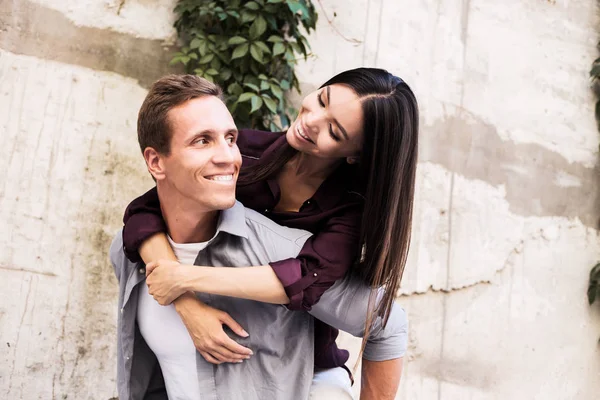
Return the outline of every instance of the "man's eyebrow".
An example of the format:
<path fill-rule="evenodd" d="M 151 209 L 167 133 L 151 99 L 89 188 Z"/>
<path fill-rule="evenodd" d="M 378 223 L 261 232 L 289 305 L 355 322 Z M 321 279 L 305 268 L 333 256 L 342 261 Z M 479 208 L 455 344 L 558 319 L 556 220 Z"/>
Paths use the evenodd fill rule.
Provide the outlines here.
<path fill-rule="evenodd" d="M 334 118 L 333 120 L 334 122 L 338 127 L 342 133 L 346 140 L 349 140 L 349 136 L 348 136 L 347 132 L 339 122 Z M 331 103 L 330 86 L 327 86 L 326 90 L 327 96 L 327 104 L 330 105 Z"/>

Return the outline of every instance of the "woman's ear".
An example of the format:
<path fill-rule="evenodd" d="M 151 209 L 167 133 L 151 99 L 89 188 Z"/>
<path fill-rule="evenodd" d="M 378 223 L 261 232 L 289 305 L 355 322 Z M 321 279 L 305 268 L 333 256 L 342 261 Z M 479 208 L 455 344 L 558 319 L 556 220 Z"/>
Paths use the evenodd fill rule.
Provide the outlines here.
<path fill-rule="evenodd" d="M 163 160 L 163 156 L 150 146 L 144 149 L 143 154 L 148 170 L 155 180 L 161 180 L 165 178 L 165 168 Z"/>
<path fill-rule="evenodd" d="M 348 157 L 346 158 L 346 162 L 349 164 L 356 164 L 360 161 L 360 157 L 356 156 L 354 157 Z"/>

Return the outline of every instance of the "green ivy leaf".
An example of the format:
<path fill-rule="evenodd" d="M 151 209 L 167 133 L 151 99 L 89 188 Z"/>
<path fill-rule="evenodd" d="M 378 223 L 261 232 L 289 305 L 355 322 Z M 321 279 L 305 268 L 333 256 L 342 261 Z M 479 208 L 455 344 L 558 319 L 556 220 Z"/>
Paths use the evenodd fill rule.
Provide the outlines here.
<path fill-rule="evenodd" d="M 236 11 L 229 10 L 231 11 L 227 11 L 226 13 L 231 16 L 236 18 L 240 18 L 239 12 L 238 14 Z"/>
<path fill-rule="evenodd" d="M 254 21 L 251 26 L 249 32 L 251 39 L 255 39 L 261 36 L 266 30 L 267 25 L 266 21 L 263 16 L 259 15 Z"/>
<path fill-rule="evenodd" d="M 594 267 L 590 272 L 590 274 L 587 294 L 588 296 L 588 300 L 590 305 L 594 303 L 600 293 L 600 262 L 594 266 Z"/>
<path fill-rule="evenodd" d="M 247 39 L 240 36 L 234 36 L 228 40 L 228 44 L 231 45 L 237 45 L 248 42 L 247 41 Z"/>
<path fill-rule="evenodd" d="M 301 35 L 300 40 L 306 50 L 311 50 L 311 46 L 310 45 L 304 36 L 302 36 Z"/>
<path fill-rule="evenodd" d="M 210 66 L 215 69 L 218 70 L 221 68 L 221 62 L 218 57 L 216 57 L 211 61 Z"/>
<path fill-rule="evenodd" d="M 232 60 L 243 57 L 247 54 L 249 47 L 248 43 L 247 43 L 237 46 L 234 50 L 232 56 Z"/>
<path fill-rule="evenodd" d="M 269 89 L 270 85 L 269 84 L 266 80 L 262 80 L 264 81 L 261 81 L 260 89 L 263 90 L 265 90 Z"/>
<path fill-rule="evenodd" d="M 298 43 L 296 42 L 290 42 L 290 44 L 292 48 L 295 52 L 295 53 L 300 54 L 304 54 L 304 53 L 301 49 Z"/>
<path fill-rule="evenodd" d="M 190 49 L 194 49 L 199 48 L 199 46 L 205 41 L 203 40 L 198 38 L 194 38 L 190 43 Z"/>
<path fill-rule="evenodd" d="M 287 4 L 289 8 L 292 12 L 293 14 L 297 14 L 300 13 L 303 19 L 307 18 L 309 16 L 309 12 L 308 11 L 304 5 L 298 1 L 294 0 L 286 0 Z"/>
<path fill-rule="evenodd" d="M 236 82 L 231 84 L 230 84 L 227 89 L 227 92 L 232 95 L 237 96 L 239 97 L 243 92 L 243 88 Z"/>
<path fill-rule="evenodd" d="M 200 44 L 199 43 L 198 51 L 201 56 L 203 56 L 206 54 L 207 50 L 207 44 L 205 40 L 202 40 Z"/>
<path fill-rule="evenodd" d="M 220 76 L 223 81 L 226 81 L 230 79 L 232 75 L 232 71 L 229 69 L 224 69 L 220 71 Z"/>
<path fill-rule="evenodd" d="M 281 88 L 275 85 L 271 84 L 270 87 L 271 91 L 275 97 L 276 97 L 281 100 L 282 100 L 283 94 L 283 92 Z"/>
<path fill-rule="evenodd" d="M 198 62 L 200 64 L 206 64 L 212 61 L 214 57 L 214 54 L 207 54 L 201 58 Z"/>
<path fill-rule="evenodd" d="M 268 0 L 267 3 L 280 3 L 284 1 L 285 0 Z"/>
<path fill-rule="evenodd" d="M 285 52 L 285 47 L 283 43 L 278 43 L 280 42 L 276 43 L 275 43 L 273 47 L 273 56 L 276 56 Z"/>
<path fill-rule="evenodd" d="M 254 59 L 260 63 L 262 63 L 264 62 L 263 55 L 262 51 L 260 49 L 257 45 L 253 43 L 250 47 L 250 51 L 251 55 Z"/>
<path fill-rule="evenodd" d="M 268 77 L 264 74 L 259 74 L 258 77 L 258 79 L 263 80 L 268 80 Z"/>
<path fill-rule="evenodd" d="M 268 97 L 264 96 L 262 97 L 263 99 L 265 104 L 270 111 L 275 114 L 277 110 L 277 106 L 275 102 L 275 101 Z"/>
<path fill-rule="evenodd" d="M 204 73 L 212 76 L 218 75 L 219 73 L 218 71 L 212 68 L 209 69 Z"/>
<path fill-rule="evenodd" d="M 254 93 L 246 92 L 242 94 L 241 94 L 238 99 L 237 102 L 240 103 L 245 102 L 251 99 L 251 98 L 256 95 Z"/>
<path fill-rule="evenodd" d="M 280 37 L 275 35 L 271 35 L 267 40 L 269 42 L 276 43 L 280 43 L 285 41 Z"/>
<path fill-rule="evenodd" d="M 290 89 L 290 84 L 287 80 L 283 79 L 280 83 L 280 87 L 284 90 L 286 90 L 286 91 Z"/>
<path fill-rule="evenodd" d="M 244 86 L 250 88 L 256 92 L 258 93 L 260 91 L 259 87 L 251 83 L 244 83 Z"/>
<path fill-rule="evenodd" d="M 263 42 L 261 41 L 257 41 L 255 42 L 254 42 L 261 50 L 263 53 L 267 53 L 270 54 L 271 52 L 271 51 L 267 45 Z"/>
<path fill-rule="evenodd" d="M 256 2 L 252 1 L 245 3 L 245 7 L 251 10 L 255 11 L 259 9 L 260 8 L 258 4 Z"/>
<path fill-rule="evenodd" d="M 248 10 L 243 10 L 241 13 L 241 21 L 242 23 L 246 23 L 252 21 L 256 18 L 256 13 L 253 12 Z"/>
<path fill-rule="evenodd" d="M 256 96 L 253 96 L 251 99 L 251 108 L 250 112 L 251 114 L 258 110 L 262 107 L 263 103 L 263 101 L 260 97 Z"/>

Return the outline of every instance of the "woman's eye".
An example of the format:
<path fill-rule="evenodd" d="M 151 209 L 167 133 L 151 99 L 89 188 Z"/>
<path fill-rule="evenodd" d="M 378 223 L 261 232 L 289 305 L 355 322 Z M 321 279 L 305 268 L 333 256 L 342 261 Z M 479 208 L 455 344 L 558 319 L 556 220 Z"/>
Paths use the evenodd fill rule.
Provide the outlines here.
<path fill-rule="evenodd" d="M 334 141 L 339 142 L 340 140 L 340 138 L 335 135 L 332 128 L 332 126 L 330 123 L 329 128 L 329 133 L 331 137 Z"/>
<path fill-rule="evenodd" d="M 324 108 L 325 106 L 325 105 L 322 99 L 322 90 L 318 95 L 318 99 L 320 106 Z"/>

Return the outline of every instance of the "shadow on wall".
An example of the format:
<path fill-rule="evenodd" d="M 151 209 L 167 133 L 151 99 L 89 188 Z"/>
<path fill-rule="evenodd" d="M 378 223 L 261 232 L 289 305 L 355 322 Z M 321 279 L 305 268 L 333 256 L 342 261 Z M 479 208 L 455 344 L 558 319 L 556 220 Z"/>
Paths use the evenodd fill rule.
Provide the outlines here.
<path fill-rule="evenodd" d="M 0 1 L 0 48 L 16 54 L 27 55 L 54 61 L 82 66 L 96 70 L 114 72 L 137 80 L 142 86 L 147 88 L 158 78 L 168 73 L 183 72 L 168 65 L 172 55 L 176 50 L 172 45 L 158 40 L 137 38 L 131 35 L 110 30 L 77 26 L 58 11 L 27 1 Z"/>

